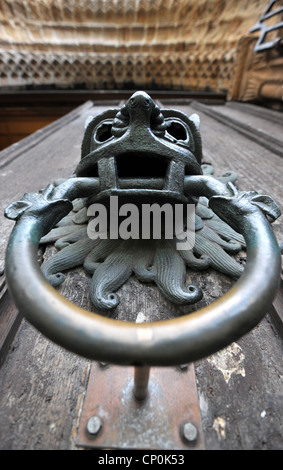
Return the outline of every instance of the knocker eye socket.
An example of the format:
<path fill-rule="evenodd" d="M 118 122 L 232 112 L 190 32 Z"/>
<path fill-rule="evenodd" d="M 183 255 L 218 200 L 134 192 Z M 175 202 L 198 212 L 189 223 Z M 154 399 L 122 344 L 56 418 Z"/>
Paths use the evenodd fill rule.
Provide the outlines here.
<path fill-rule="evenodd" d="M 105 142 L 111 138 L 112 136 L 113 138 L 112 132 L 111 134 L 112 123 L 102 123 L 102 124 L 98 126 L 94 133 L 94 141 L 97 142 L 101 143 Z"/>
<path fill-rule="evenodd" d="M 167 124 L 166 132 L 177 141 L 183 141 L 184 143 L 189 144 L 190 138 L 188 131 L 184 125 L 180 122 L 176 120 L 169 120 Z"/>

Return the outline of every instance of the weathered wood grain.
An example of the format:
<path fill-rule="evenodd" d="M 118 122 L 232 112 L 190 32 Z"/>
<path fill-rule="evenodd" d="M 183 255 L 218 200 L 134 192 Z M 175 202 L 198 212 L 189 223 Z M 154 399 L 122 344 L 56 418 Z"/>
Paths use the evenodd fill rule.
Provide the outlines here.
<path fill-rule="evenodd" d="M 21 315 L 18 311 L 10 297 L 6 288 L 4 293 L 0 300 L 0 367 L 4 360 L 14 336 L 15 335 L 20 324 L 22 319 Z"/>
<path fill-rule="evenodd" d="M 232 119 L 234 122 L 237 121 L 248 128 L 252 134 L 254 130 L 261 132 L 267 140 L 270 139 L 276 139 L 282 143 L 283 143 L 283 134 L 282 130 L 283 126 L 283 116 L 282 112 L 277 112 L 273 110 L 262 107 L 259 107 L 239 102 L 228 102 L 223 106 L 211 106 L 210 109 L 217 112 L 222 115 Z"/>
<path fill-rule="evenodd" d="M 281 277 L 281 279 L 280 288 L 274 301 L 272 307 L 270 311 L 270 314 L 274 323 L 275 324 L 280 335 L 283 337 L 283 281 Z"/>
<path fill-rule="evenodd" d="M 90 114 L 94 115 L 109 107 L 109 105 L 94 106 L 92 102 L 88 101 L 65 116 L 8 148 L 0 153 L 0 189 L 1 193 L 0 206 L 1 213 L 0 236 L 0 304 L 7 305 L 2 298 L 6 292 L 5 277 L 3 273 L 5 258 L 5 253 L 8 239 L 15 222 L 4 218 L 4 210 L 9 204 L 22 198 L 25 192 L 37 192 L 59 177 L 69 177 L 73 172 L 80 158 L 80 149 L 84 128 L 84 122 Z M 4 322 L 4 313 L 0 318 L 0 357 L 6 352 L 7 339 L 11 339 L 12 323 L 6 313 Z M 11 306 L 11 317 L 18 321 L 15 307 Z M 117 102 L 113 102 L 113 107 L 117 106 Z"/>
<path fill-rule="evenodd" d="M 36 192 L 47 185 L 58 177 L 67 177 L 71 175 L 76 165 L 80 158 L 80 148 L 83 132 L 84 117 L 87 118 L 92 108 L 92 103 L 88 102 L 55 122 L 2 151 L 0 155 L 1 220 L 0 231 L 0 266 L 3 266 L 4 260 L 5 247 L 8 236 L 14 224 L 13 222 L 3 217 L 4 209 L 12 202 L 21 199 L 25 192 Z M 66 135 L 64 132 L 65 126 L 70 128 L 70 132 Z M 102 109 L 98 107 L 97 112 Z"/>
<path fill-rule="evenodd" d="M 254 190 L 260 191 L 273 197 L 282 209 L 283 205 L 283 188 L 282 184 L 283 164 L 283 159 L 254 140 L 232 128 L 228 119 L 223 122 L 219 122 L 215 117 L 211 106 L 208 106 L 192 103 L 188 105 L 178 105 L 178 109 L 190 115 L 196 112 L 200 115 L 200 124 L 203 146 L 203 160 L 213 165 L 215 171 L 215 175 L 219 176 L 227 171 L 235 171 L 238 175 L 237 187 L 241 190 L 246 191 Z M 272 225 L 279 241 L 283 239 L 283 226 L 281 218 Z M 226 106 L 216 106 L 219 114 L 221 108 L 226 108 Z M 263 128 L 265 124 L 265 117 L 263 117 L 261 127 Z M 252 124 L 253 115 L 250 113 L 250 120 Z M 172 103 L 171 108 L 175 108 Z M 255 107 L 257 110 L 262 108 Z M 272 133 L 272 127 L 269 132 Z"/>
<path fill-rule="evenodd" d="M 267 315 L 260 324 L 251 332 L 237 342 L 213 356 L 197 363 L 195 365 L 202 419 L 203 431 L 205 435 L 206 449 L 218 450 L 283 450 L 282 421 L 283 412 L 282 359 L 282 340 L 274 329 L 269 317 Z"/>
<path fill-rule="evenodd" d="M 46 339 L 24 320 L 8 357 L 1 370 L 0 386 L 1 390 L 0 405 L 0 450 L 64 450 L 72 448 L 73 431 L 79 414 L 80 401 L 83 397 L 87 379 L 89 363 L 85 360 L 63 350 Z"/>
<path fill-rule="evenodd" d="M 203 420 L 203 428 L 207 449 L 283 449 L 282 418 L 283 414 L 282 397 L 283 393 L 282 378 L 282 341 L 268 315 L 255 329 L 239 341 L 234 348 L 229 347 L 211 358 L 201 361 L 195 365 L 199 389 L 199 397 Z M 209 114 L 204 111 L 204 105 L 180 108 L 189 113 L 195 109 L 200 115 L 203 142 L 204 160 L 213 164 L 218 175 L 227 170 L 235 170 L 239 175 L 237 186 L 242 190 L 262 190 L 273 197 L 282 208 L 283 202 L 283 194 L 281 176 L 283 172 L 283 159 L 249 137 L 231 127 L 229 119 L 221 121 L 213 118 L 213 107 L 209 107 Z M 249 123 L 251 133 L 253 127 L 263 129 L 272 139 L 273 133 L 277 140 L 282 137 L 279 132 L 280 112 L 277 123 L 266 122 L 264 111 L 262 118 L 259 107 L 257 118 L 248 113 L 243 119 L 243 111 L 234 114 L 229 106 L 216 106 L 216 112 L 233 116 L 234 120 Z M 282 222 L 280 219 L 272 225 L 279 240 L 283 240 Z M 221 367 L 232 377 L 226 383 Z"/>
<path fill-rule="evenodd" d="M 233 110 L 232 113 L 229 107 L 220 107 L 222 108 L 214 107 L 210 108 L 200 103 L 194 103 L 193 105 L 196 109 L 201 111 L 223 124 L 230 127 L 243 135 L 256 142 L 267 149 L 283 158 L 282 141 L 282 125 L 273 122 L 270 127 L 268 120 L 264 121 L 258 116 L 257 117 L 253 116 L 252 122 L 247 115 L 239 110 Z"/>

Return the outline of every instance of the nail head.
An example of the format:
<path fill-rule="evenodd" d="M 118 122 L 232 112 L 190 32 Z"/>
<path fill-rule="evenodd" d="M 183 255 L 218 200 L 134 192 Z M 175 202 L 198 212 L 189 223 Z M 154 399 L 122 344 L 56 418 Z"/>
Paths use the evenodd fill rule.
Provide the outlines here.
<path fill-rule="evenodd" d="M 183 431 L 184 438 L 189 442 L 193 442 L 197 439 L 198 431 L 196 427 L 193 423 L 189 422 L 188 422 L 184 424 Z"/>
<path fill-rule="evenodd" d="M 98 433 L 102 426 L 102 422 L 100 418 L 97 416 L 93 416 L 88 420 L 87 425 L 87 430 L 91 435 L 95 435 Z"/>

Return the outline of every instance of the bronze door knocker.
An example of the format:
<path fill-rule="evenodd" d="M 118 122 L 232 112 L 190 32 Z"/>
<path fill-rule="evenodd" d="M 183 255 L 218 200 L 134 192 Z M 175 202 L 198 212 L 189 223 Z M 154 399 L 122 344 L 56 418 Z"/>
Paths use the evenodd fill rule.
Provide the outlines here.
<path fill-rule="evenodd" d="M 17 306 L 26 318 L 45 335 L 62 346 L 88 358 L 117 364 L 161 366 L 190 362 L 208 355 L 227 345 L 244 334 L 256 325 L 267 311 L 275 296 L 279 285 L 281 266 L 280 251 L 270 224 L 281 213 L 272 197 L 254 192 L 239 192 L 234 184 L 237 175 L 231 172 L 219 178 L 214 177 L 210 166 L 202 162 L 202 150 L 198 115 L 187 116 L 179 111 L 159 108 L 146 92 L 135 92 L 120 109 L 111 109 L 90 119 L 87 123 L 82 144 L 81 160 L 72 176 L 64 181 L 58 181 L 36 194 L 25 194 L 21 200 L 13 203 L 6 209 L 5 216 L 16 221 L 7 249 L 5 270 L 9 290 Z M 180 305 L 197 303 L 203 295 L 200 287 L 191 283 L 185 285 L 186 267 L 203 270 L 210 266 L 238 279 L 230 291 L 211 305 L 177 319 L 141 324 L 117 321 L 103 315 L 116 307 L 120 299 L 116 292 L 133 273 L 141 282 L 153 282 L 170 301 Z M 194 236 L 194 244 L 177 246 L 183 241 L 175 230 L 168 238 L 161 223 L 160 237 L 141 238 L 144 206 L 152 211 L 153 203 L 164 211 L 174 204 L 181 210 L 186 226 L 189 219 L 188 207 L 193 206 L 195 215 L 192 226 L 181 228 L 182 237 Z M 54 288 L 64 281 L 64 270 L 82 265 L 91 276 L 90 295 L 96 312 L 87 311 L 74 305 L 60 295 Z M 37 261 L 38 245 L 55 241 L 58 252 L 40 267 Z M 234 254 L 244 247 L 248 250 L 245 269 L 235 261 Z M 96 215 L 104 206 L 108 218 L 101 229 L 102 219 Z M 107 225 L 110 210 L 117 216 L 116 225 Z M 123 216 L 124 225 L 118 223 L 118 214 Z M 121 238 L 122 226 L 125 236 Z"/>

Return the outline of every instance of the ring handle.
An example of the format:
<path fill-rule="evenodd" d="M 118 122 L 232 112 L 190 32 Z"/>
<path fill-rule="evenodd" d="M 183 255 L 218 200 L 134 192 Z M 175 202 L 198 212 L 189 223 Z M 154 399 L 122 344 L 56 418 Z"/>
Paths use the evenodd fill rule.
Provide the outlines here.
<path fill-rule="evenodd" d="M 278 244 L 264 212 L 266 207 L 272 208 L 272 204 L 277 204 L 268 196 L 261 196 L 254 192 L 229 195 L 213 194 L 209 185 L 209 177 L 204 178 L 199 186 L 200 177 L 188 177 L 186 184 L 194 188 L 196 193 L 206 187 L 210 196 L 209 203 L 214 212 L 244 236 L 247 248 L 247 260 L 245 270 L 239 279 L 222 298 L 199 310 L 176 319 L 140 324 L 114 320 L 80 308 L 63 297 L 45 280 L 37 260 L 37 252 L 39 241 L 72 207 L 69 199 L 51 199 L 54 188 L 48 187 L 42 194 L 26 195 L 13 216 L 14 205 L 9 206 L 6 216 L 17 220 L 7 247 L 5 272 L 9 291 L 16 305 L 27 320 L 48 338 L 63 347 L 86 358 L 121 365 L 171 366 L 194 361 L 209 355 L 233 342 L 256 326 L 269 309 L 279 287 L 281 267 L 281 257 Z M 98 183 L 92 180 L 90 186 L 96 187 Z M 69 189 L 65 191 L 65 195 L 73 192 Z"/>

